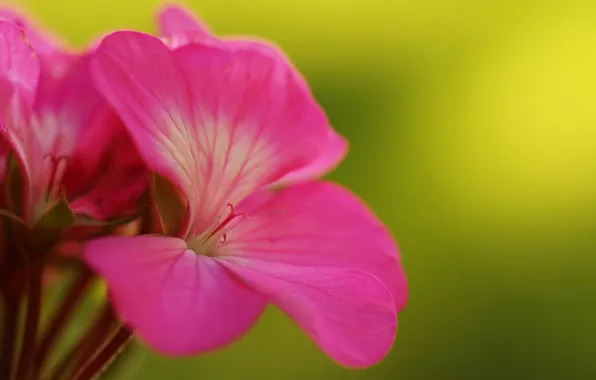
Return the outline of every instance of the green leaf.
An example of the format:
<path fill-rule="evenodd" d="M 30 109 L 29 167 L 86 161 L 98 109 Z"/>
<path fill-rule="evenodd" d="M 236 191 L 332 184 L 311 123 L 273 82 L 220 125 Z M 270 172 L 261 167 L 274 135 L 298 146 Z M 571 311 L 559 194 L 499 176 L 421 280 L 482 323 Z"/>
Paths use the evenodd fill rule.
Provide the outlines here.
<path fill-rule="evenodd" d="M 72 225 L 75 221 L 75 217 L 70 208 L 66 199 L 64 192 L 62 192 L 58 201 L 43 214 L 33 228 L 33 244 L 42 251 L 49 250 L 59 239 L 61 232 L 66 228 Z"/>
<path fill-rule="evenodd" d="M 74 226 L 89 227 L 100 227 L 112 230 L 116 228 L 130 223 L 141 216 L 139 214 L 135 214 L 128 216 L 119 218 L 104 220 L 97 220 L 88 215 L 84 214 L 75 214 Z"/>
<path fill-rule="evenodd" d="M 34 227 L 36 229 L 61 230 L 71 225 L 75 222 L 75 217 L 70 209 L 64 193 L 63 191 L 58 201 L 44 213 Z"/>
<path fill-rule="evenodd" d="M 156 174 L 153 174 L 152 183 L 152 193 L 158 216 L 162 226 L 163 234 L 169 236 L 176 236 L 180 231 L 186 218 L 187 210 L 187 205 L 181 196 L 179 190 L 170 182 L 166 179 Z"/>

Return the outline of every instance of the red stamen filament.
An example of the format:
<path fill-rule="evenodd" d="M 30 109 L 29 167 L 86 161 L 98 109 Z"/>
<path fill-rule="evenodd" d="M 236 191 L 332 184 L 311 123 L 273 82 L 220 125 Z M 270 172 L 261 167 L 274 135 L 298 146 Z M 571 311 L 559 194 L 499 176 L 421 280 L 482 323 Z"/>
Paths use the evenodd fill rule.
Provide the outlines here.
<path fill-rule="evenodd" d="M 57 197 L 56 191 L 59 190 L 62 181 L 62 177 L 64 173 L 65 165 L 60 165 L 63 163 L 68 164 L 69 157 L 64 155 L 60 156 L 55 156 L 51 154 L 47 154 L 44 158 L 49 158 L 51 162 L 51 169 L 50 175 L 47 186 L 46 200 Z"/>
<path fill-rule="evenodd" d="M 206 240 L 208 240 L 209 239 L 222 230 L 227 226 L 235 219 L 238 217 L 244 217 L 248 216 L 244 213 L 235 213 L 234 209 L 232 204 L 228 203 L 227 205 L 230 209 L 230 213 L 212 232 L 207 236 Z M 221 237 L 220 242 L 223 243 L 226 241 L 227 237 L 225 233 Z"/>

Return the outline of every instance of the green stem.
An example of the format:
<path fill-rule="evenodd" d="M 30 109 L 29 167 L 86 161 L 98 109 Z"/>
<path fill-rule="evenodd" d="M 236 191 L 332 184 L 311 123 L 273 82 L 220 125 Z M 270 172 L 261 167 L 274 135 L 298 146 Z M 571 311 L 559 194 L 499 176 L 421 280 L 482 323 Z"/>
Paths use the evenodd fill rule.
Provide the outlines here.
<path fill-rule="evenodd" d="M 43 264 L 43 260 L 36 259 L 30 263 L 27 273 L 27 308 L 25 320 L 25 326 L 21 348 L 21 352 L 18 365 L 15 380 L 26 380 L 30 372 L 37 339 L 41 305 Z"/>
<path fill-rule="evenodd" d="M 52 380 L 58 380 L 71 373 L 79 371 L 84 365 L 105 342 L 113 326 L 116 321 L 110 306 L 106 305 L 99 314 L 88 327 L 85 333 L 81 336 L 77 342 L 62 359 L 57 365 L 54 370 L 51 377 Z"/>
<path fill-rule="evenodd" d="M 42 371 L 45 362 L 56 341 L 64 330 L 64 326 L 75 308 L 78 304 L 92 280 L 92 273 L 87 267 L 82 267 L 64 299 L 60 303 L 59 307 L 54 314 L 43 336 L 33 359 L 34 365 L 34 374 L 33 378 L 37 378 Z"/>
<path fill-rule="evenodd" d="M 91 380 L 98 376 L 111 362 L 122 350 L 130 339 L 132 335 L 129 329 L 124 326 L 120 326 L 118 330 L 103 348 L 95 355 L 74 375 L 73 380 Z"/>

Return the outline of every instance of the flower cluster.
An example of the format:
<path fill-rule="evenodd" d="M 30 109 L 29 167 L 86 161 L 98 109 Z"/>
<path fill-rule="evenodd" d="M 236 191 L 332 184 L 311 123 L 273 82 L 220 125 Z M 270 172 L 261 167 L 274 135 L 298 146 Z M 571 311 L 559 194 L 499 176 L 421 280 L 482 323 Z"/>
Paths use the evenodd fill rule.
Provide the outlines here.
<path fill-rule="evenodd" d="M 64 378 L 89 379 L 102 368 L 131 333 L 153 350 L 169 355 L 195 355 L 221 348 L 244 336 L 270 303 L 289 315 L 327 355 L 344 366 L 360 368 L 374 364 L 387 354 L 395 338 L 397 315 L 406 302 L 407 288 L 396 245 L 385 227 L 359 199 L 341 186 L 319 179 L 344 159 L 348 144 L 331 127 L 304 80 L 281 51 L 270 45 L 252 40 L 217 37 L 182 8 L 166 7 L 158 15 L 159 36 L 130 31 L 115 31 L 81 52 L 66 51 L 10 11 L 0 11 L 0 237 L 0 269 L 4 327 L 0 378 L 32 379 L 46 372 L 44 361 L 85 283 L 95 275 L 107 283 L 109 311 L 120 328 L 95 338 L 95 347 L 71 369 L 58 368 Z M 66 297 L 46 331 L 38 331 L 44 272 L 66 263 L 84 275 L 68 303 Z M 22 337 L 16 333 L 21 318 L 25 327 Z"/>

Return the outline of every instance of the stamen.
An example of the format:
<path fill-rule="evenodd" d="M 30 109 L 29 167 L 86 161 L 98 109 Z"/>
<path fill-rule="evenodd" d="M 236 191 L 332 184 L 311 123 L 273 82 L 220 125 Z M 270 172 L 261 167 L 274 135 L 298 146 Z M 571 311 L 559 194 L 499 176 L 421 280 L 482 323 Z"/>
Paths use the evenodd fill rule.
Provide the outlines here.
<path fill-rule="evenodd" d="M 244 218 L 248 218 L 247 213 L 236 213 L 231 203 L 225 205 L 230 208 L 230 212 L 215 228 L 211 227 L 206 231 L 211 231 L 200 235 L 196 235 L 187 240 L 189 248 L 198 254 L 201 254 L 209 256 L 215 255 L 217 250 L 218 245 L 226 243 L 228 234 L 238 223 L 234 223 L 239 217 Z M 215 221 L 214 225 L 219 222 Z"/>
<path fill-rule="evenodd" d="M 63 176 L 70 160 L 70 157 L 66 155 L 55 156 L 49 153 L 44 156 L 44 159 L 50 158 L 50 174 L 47 185 L 46 200 L 53 199 L 59 195 L 57 193 L 60 188 L 60 184 L 62 183 Z"/>
<path fill-rule="evenodd" d="M 206 239 L 209 239 L 219 232 L 221 231 L 227 226 L 235 219 L 239 217 L 246 217 L 248 216 L 244 213 L 235 213 L 233 205 L 229 202 L 226 206 L 230 208 L 230 213 L 212 232 L 208 235 Z M 222 237 L 223 241 L 221 241 L 221 243 L 225 242 L 226 238 L 227 238 L 225 232 Z"/>

